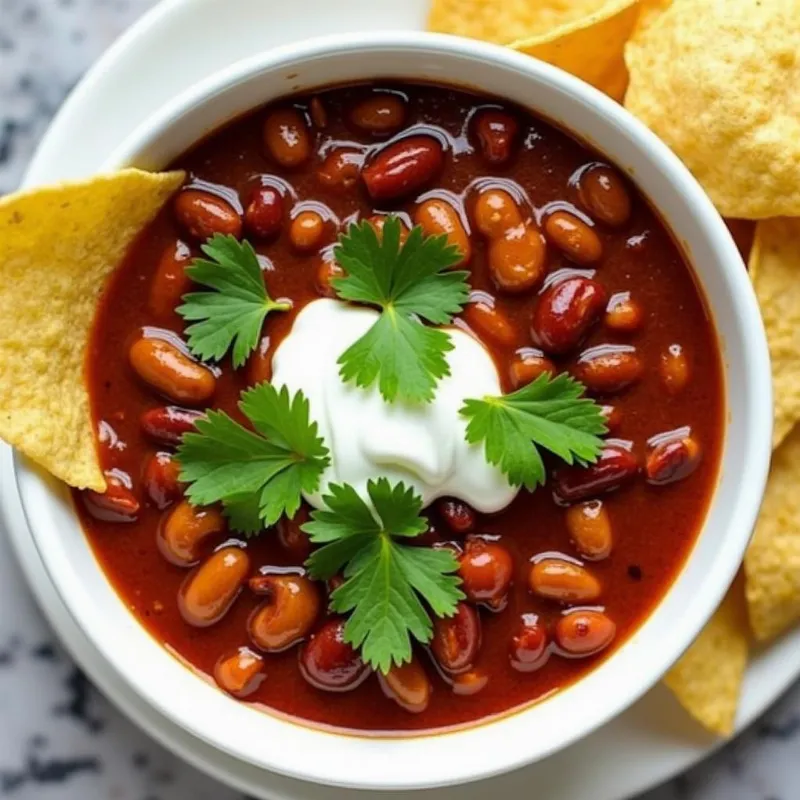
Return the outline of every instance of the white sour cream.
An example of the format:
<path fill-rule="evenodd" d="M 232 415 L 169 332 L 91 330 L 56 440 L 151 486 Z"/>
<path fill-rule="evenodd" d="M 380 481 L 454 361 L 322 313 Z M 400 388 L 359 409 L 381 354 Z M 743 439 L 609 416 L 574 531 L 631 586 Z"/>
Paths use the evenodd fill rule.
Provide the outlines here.
<path fill-rule="evenodd" d="M 309 304 L 299 313 L 288 336 L 281 342 L 273 357 L 273 384 L 287 387 L 293 393 L 301 389 L 309 402 L 311 415 L 330 450 L 331 463 L 322 476 L 319 492 L 305 497 L 311 505 L 320 508 L 328 483 L 350 483 L 365 500 L 367 481 L 380 477 L 414 486 L 426 505 L 441 496 L 454 496 L 487 513 L 501 510 L 512 501 L 518 490 L 510 485 L 501 472 L 486 462 L 482 445 L 470 445 L 465 441 L 466 420 L 458 414 L 465 398 L 501 394 L 499 379 L 491 356 L 478 341 L 459 329 L 449 328 L 454 349 L 446 355 L 452 374 L 439 382 L 433 402 L 417 406 L 385 402 L 375 385 L 366 390 L 342 382 L 337 361 L 343 352 L 370 328 L 379 312 L 367 308 L 350 306 L 334 299 L 320 299 Z"/>

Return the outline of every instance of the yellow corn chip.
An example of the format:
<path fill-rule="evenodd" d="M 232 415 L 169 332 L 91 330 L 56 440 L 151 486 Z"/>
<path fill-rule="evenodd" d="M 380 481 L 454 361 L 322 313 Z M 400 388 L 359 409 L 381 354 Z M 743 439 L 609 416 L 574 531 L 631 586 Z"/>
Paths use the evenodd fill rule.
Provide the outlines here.
<path fill-rule="evenodd" d="M 779 218 L 758 222 L 750 261 L 750 274 L 762 313 L 770 352 L 774 394 L 775 424 L 773 434 L 773 447 L 777 447 L 800 418 L 800 219 Z"/>
<path fill-rule="evenodd" d="M 0 366 L 0 436 L 59 478 L 72 486 L 104 491 L 106 483 L 98 462 L 94 431 L 84 373 L 85 352 L 97 304 L 107 276 L 121 260 L 132 241 L 185 179 L 182 172 L 154 174 L 132 169 L 82 182 L 34 190 L 0 198 Z"/>
<path fill-rule="evenodd" d="M 770 473 L 760 514 L 753 539 L 745 557 L 746 591 L 751 626 L 758 640 L 772 639 L 800 619 L 800 490 L 800 426 L 796 426 L 773 455 Z"/>
<path fill-rule="evenodd" d="M 512 43 L 510 47 L 554 65 L 582 79 L 618 100 L 622 100 L 627 84 L 627 73 L 623 56 L 624 46 L 636 23 L 639 11 L 636 0 L 610 0 L 592 14 L 560 26 L 547 33 L 518 40 Z"/>
<path fill-rule="evenodd" d="M 724 736 L 732 733 L 742 683 L 748 659 L 749 641 L 747 618 L 741 575 L 733 584 L 720 607 L 692 645 L 665 677 L 665 683 L 686 710 L 708 730 Z"/>
<path fill-rule="evenodd" d="M 624 52 L 631 77 L 624 105 L 657 133 L 677 153 L 695 175 L 723 215 L 753 219 L 800 215 L 800 27 L 797 23 L 800 9 L 796 0 L 674 0 L 668 8 L 648 20 L 629 41 Z"/>

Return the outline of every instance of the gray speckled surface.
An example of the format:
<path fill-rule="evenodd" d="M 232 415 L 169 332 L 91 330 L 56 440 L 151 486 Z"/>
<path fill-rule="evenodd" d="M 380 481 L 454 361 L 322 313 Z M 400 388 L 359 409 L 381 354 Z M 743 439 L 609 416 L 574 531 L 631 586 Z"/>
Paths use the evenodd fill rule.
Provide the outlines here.
<path fill-rule="evenodd" d="M 170 755 L 123 718 L 85 679 L 63 652 L 23 583 L 4 535 L 0 535 L 0 796 L 20 800 L 239 800 L 240 795 L 210 780 Z M 152 5 L 152 0 L 0 0 L 0 195 L 17 187 L 26 165 L 55 111 L 90 63 L 142 12 Z M 639 800 L 795 800 L 800 797 L 800 688 L 796 687 L 766 717 L 708 761 L 673 782 L 651 792 Z"/>

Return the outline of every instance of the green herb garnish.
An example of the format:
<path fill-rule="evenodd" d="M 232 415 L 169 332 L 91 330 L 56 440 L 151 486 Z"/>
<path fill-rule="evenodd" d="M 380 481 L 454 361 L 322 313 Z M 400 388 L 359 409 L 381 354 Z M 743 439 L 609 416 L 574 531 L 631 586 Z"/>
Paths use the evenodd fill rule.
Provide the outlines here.
<path fill-rule="evenodd" d="M 334 255 L 347 274 L 331 283 L 341 299 L 380 307 L 381 315 L 367 333 L 348 348 L 339 360 L 343 381 L 353 381 L 360 387 L 369 387 L 377 380 L 381 394 L 389 403 L 397 399 L 413 403 L 432 401 L 437 381 L 450 373 L 445 354 L 453 347 L 447 332 L 423 325 L 423 321 L 436 325 L 447 325 L 461 310 L 468 297 L 467 271 L 449 271 L 463 257 L 457 247 L 448 244 L 446 236 L 425 237 L 419 227 L 413 228 L 404 244 L 400 245 L 401 222 L 394 216 L 386 220 L 380 238 L 370 223 L 353 224 L 340 239 Z"/>
<path fill-rule="evenodd" d="M 314 492 L 318 488 L 321 474 L 330 462 L 328 451 L 318 433 L 317 424 L 309 420 L 309 403 L 300 391 L 291 398 L 285 386 L 279 391 L 266 381 L 243 393 L 238 406 L 252 424 L 254 430 L 247 429 L 223 412 L 212 410 L 196 423 L 197 432 L 184 434 L 177 455 L 181 468 L 180 479 L 188 483 L 187 495 L 192 504 L 203 505 L 221 502 L 233 528 L 252 534 L 275 522 L 283 515 L 293 517 L 300 505 L 302 492 Z"/>
<path fill-rule="evenodd" d="M 273 300 L 266 290 L 261 268 L 253 248 L 248 241 L 239 242 L 234 236 L 217 234 L 200 247 L 210 260 L 197 259 L 185 270 L 192 280 L 213 290 L 189 293 L 183 296 L 184 303 L 176 309 L 185 320 L 193 322 L 186 330 L 190 351 L 199 358 L 220 360 L 232 345 L 233 367 L 240 367 L 257 346 L 264 320 L 269 313 L 276 310 L 284 311 L 292 307 L 290 302 Z"/>
<path fill-rule="evenodd" d="M 392 487 L 386 478 L 368 482 L 367 491 L 376 512 L 375 516 L 352 486 L 331 484 L 324 501 L 328 508 L 312 512 L 312 520 L 302 526 L 314 544 L 322 545 L 306 561 L 311 578 L 328 579 L 342 571 L 346 582 L 331 594 L 331 608 L 338 613 L 352 612 L 344 627 L 345 640 L 361 651 L 362 659 L 385 674 L 393 664 L 399 665 L 412 659 L 411 636 L 426 644 L 432 636 L 432 621 L 423 599 L 437 616 L 451 616 L 463 594 L 458 587 L 460 580 L 454 573 L 459 568 L 454 554 L 450 550 L 411 546 L 402 542 L 426 532 L 429 523 L 420 515 L 423 500 L 402 482 Z"/>
<path fill-rule="evenodd" d="M 487 461 L 500 468 L 514 485 L 523 485 L 530 491 L 545 482 L 545 468 L 538 446 L 550 451 L 568 463 L 586 464 L 597 460 L 603 443 L 597 436 L 607 430 L 600 406 L 592 400 L 582 396 L 586 388 L 582 384 L 565 374 L 551 378 L 546 372 L 531 383 L 511 394 L 467 400 L 459 413 L 469 419 L 465 436 L 470 444 L 484 442 Z"/>

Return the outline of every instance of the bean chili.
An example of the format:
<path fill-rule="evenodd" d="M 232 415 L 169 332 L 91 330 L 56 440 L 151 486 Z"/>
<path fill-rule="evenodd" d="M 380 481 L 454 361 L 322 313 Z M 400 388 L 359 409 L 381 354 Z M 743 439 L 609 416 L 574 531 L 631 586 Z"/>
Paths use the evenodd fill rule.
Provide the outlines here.
<path fill-rule="evenodd" d="M 691 551 L 716 482 L 723 430 L 723 388 L 717 339 L 692 271 L 653 208 L 618 171 L 574 138 L 518 107 L 446 87 L 389 82 L 332 89 L 275 103 L 221 128 L 174 162 L 190 175 L 187 185 L 139 239 L 103 294 L 87 364 L 93 415 L 106 434 L 98 445 L 110 487 L 106 494 L 75 493 L 88 539 L 121 598 L 153 636 L 233 696 L 312 723 L 375 733 L 431 730 L 467 724 L 528 704 L 579 679 L 633 632 L 663 596 Z M 330 279 L 341 273 L 331 247 L 350 221 L 370 218 L 378 229 L 388 211 L 429 234 L 446 234 L 462 254 L 473 292 L 458 324 L 473 331 L 495 360 L 505 391 L 513 391 L 543 373 L 571 372 L 604 406 L 610 433 L 599 462 L 587 468 L 549 464 L 549 484 L 490 517 L 477 513 L 463 500 L 443 499 L 426 510 L 431 526 L 422 543 L 454 548 L 467 596 L 452 619 L 437 620 L 429 649 L 417 648 L 412 663 L 377 679 L 342 637 L 342 619 L 325 614 L 328 587 L 306 579 L 301 566 L 312 545 L 299 527 L 308 510 L 249 540 L 231 531 L 217 508 L 194 509 L 185 500 L 172 452 L 205 408 L 220 408 L 242 421 L 236 406 L 241 390 L 271 376 L 270 358 L 304 304 L 331 294 Z M 261 343 L 244 368 L 234 371 L 229 361 L 200 365 L 188 352 L 182 338 L 184 323 L 174 310 L 191 284 L 183 270 L 214 231 L 247 237 L 259 255 L 270 296 L 291 300 L 290 311 L 268 316 Z"/>

